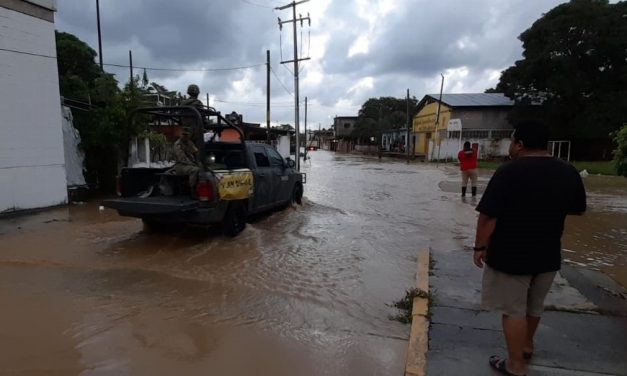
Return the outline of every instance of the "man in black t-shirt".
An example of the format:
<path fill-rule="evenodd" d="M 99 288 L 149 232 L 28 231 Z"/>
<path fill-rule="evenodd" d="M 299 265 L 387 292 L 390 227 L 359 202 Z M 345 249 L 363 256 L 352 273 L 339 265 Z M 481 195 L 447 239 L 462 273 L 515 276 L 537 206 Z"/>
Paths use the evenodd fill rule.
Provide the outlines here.
<path fill-rule="evenodd" d="M 566 214 L 582 214 L 586 209 L 586 196 L 582 181 L 574 166 L 551 156 L 547 153 L 548 129 L 543 123 L 528 121 L 517 125 L 512 136 L 509 152 L 513 160 L 501 166 L 491 179 L 477 208 L 479 214 L 473 260 L 480 269 L 486 264 L 483 276 L 482 297 L 482 308 L 502 313 L 503 330 L 508 350 L 508 357 L 491 356 L 489 361 L 491 366 L 505 375 L 525 375 L 527 368 L 526 362 L 533 354 L 533 338 L 544 308 L 544 301 L 561 262 L 561 240 Z"/>

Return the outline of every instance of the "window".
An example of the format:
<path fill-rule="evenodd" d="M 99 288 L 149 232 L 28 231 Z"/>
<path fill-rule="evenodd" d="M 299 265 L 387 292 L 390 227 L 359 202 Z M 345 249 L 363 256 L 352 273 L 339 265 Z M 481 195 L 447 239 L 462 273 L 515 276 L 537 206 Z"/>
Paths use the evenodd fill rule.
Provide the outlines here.
<path fill-rule="evenodd" d="M 257 167 L 270 167 L 270 163 L 265 151 L 263 147 L 256 147 L 254 150 L 254 155 Z"/>
<path fill-rule="evenodd" d="M 276 151 L 276 150 L 268 148 L 266 150 L 270 159 L 270 162 L 273 167 L 283 167 L 284 163 L 284 161 L 280 154 Z"/>
<path fill-rule="evenodd" d="M 348 129 L 351 128 L 351 124 L 349 123 L 344 123 L 344 129 Z"/>

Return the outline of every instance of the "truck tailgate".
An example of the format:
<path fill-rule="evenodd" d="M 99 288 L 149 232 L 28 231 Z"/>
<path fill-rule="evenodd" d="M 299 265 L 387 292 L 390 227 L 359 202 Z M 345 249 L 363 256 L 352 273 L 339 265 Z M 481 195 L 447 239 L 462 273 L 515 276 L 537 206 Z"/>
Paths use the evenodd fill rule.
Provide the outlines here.
<path fill-rule="evenodd" d="M 145 198 L 137 197 L 128 197 L 103 200 L 102 205 L 106 207 L 117 210 L 120 214 L 133 215 L 157 215 L 182 213 L 192 211 L 198 208 L 200 204 L 199 201 L 191 199 L 187 197 L 169 197 L 160 196 L 156 197 L 149 197 Z"/>

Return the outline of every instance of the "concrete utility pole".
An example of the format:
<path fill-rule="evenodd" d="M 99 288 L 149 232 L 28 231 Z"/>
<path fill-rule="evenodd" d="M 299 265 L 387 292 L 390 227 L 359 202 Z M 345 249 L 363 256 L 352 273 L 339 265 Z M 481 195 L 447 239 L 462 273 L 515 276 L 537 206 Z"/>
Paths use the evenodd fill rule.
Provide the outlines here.
<path fill-rule="evenodd" d="M 99 54 L 98 52 L 99 60 L 99 64 L 102 72 L 103 70 L 104 72 L 103 68 L 102 44 L 101 35 L 100 17 L 99 0 L 96 0 L 97 20 L 98 43 L 99 47 Z"/>
<path fill-rule="evenodd" d="M 307 158 L 307 114 L 308 106 L 307 101 L 307 97 L 305 97 L 305 110 L 304 129 L 305 138 L 304 147 L 304 152 L 303 161 L 305 162 Z"/>
<path fill-rule="evenodd" d="M 410 159 L 410 144 L 411 146 L 410 137 L 410 100 L 409 89 L 407 89 L 406 105 L 407 129 L 406 147 L 407 157 L 407 163 L 409 163 Z"/>
<path fill-rule="evenodd" d="M 444 76 L 445 75 L 441 74 L 442 79 L 441 82 L 441 86 L 439 98 L 438 103 L 436 118 L 435 127 L 435 133 L 438 144 L 438 151 L 436 163 L 436 167 L 440 166 L 439 165 L 440 149 L 440 144 L 441 142 L 439 133 L 438 128 L 439 123 L 442 98 L 444 79 Z M 435 146 L 434 144 L 434 148 L 435 150 Z M 432 155 L 433 157 L 433 153 L 432 151 Z"/>
<path fill-rule="evenodd" d="M 132 88 L 134 86 L 134 82 L 133 65 L 132 54 L 132 50 L 129 50 L 129 60 L 130 78 L 130 82 Z"/>
<path fill-rule="evenodd" d="M 292 7 L 293 19 L 284 21 L 282 21 L 279 17 L 278 22 L 281 30 L 284 23 L 293 23 L 294 56 L 293 60 L 283 61 L 280 64 L 292 63 L 294 64 L 295 112 L 296 147 L 296 156 L 295 158 L 297 171 L 300 171 L 300 158 L 299 154 L 300 146 L 299 108 L 299 61 L 308 60 L 310 58 L 298 58 L 297 22 L 300 22 L 302 28 L 303 24 L 303 20 L 307 20 L 310 26 L 311 21 L 309 16 L 305 17 L 300 16 L 296 18 L 296 6 L 309 1 L 310 0 L 302 0 L 300 1 L 294 1 L 286 5 L 280 7 L 276 7 L 275 10 L 283 10 Z"/>
<path fill-rule="evenodd" d="M 267 83 L 266 96 L 266 125 L 267 141 L 269 145 L 270 143 L 270 94 L 271 96 L 270 89 L 270 74 L 271 70 L 270 59 L 270 50 L 266 50 L 266 56 L 267 80 L 266 85 Z"/>

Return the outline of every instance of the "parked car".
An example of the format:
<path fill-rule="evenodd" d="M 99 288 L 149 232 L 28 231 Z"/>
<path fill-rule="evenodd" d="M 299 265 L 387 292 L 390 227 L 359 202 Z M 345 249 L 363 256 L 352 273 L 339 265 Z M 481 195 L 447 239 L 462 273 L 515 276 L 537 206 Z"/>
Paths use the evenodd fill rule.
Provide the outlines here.
<path fill-rule="evenodd" d="M 153 167 L 150 160 L 141 167 L 131 166 L 122 169 L 118 181 L 118 197 L 102 201 L 103 206 L 117 210 L 120 215 L 141 218 L 148 229 L 159 230 L 179 224 L 219 225 L 227 236 L 235 236 L 245 228 L 247 219 L 251 215 L 282 207 L 286 207 L 291 203 L 301 204 L 306 175 L 294 170 L 294 161 L 284 158 L 270 145 L 246 142 L 242 131 L 212 108 L 198 109 L 192 106 L 143 108 L 136 110 L 133 119 L 140 118 L 149 124 L 152 132 L 156 129 L 167 136 L 168 145 L 174 140 L 183 123 L 193 123 L 193 138 L 198 151 L 198 158 L 202 167 L 194 187 L 190 187 L 188 175 L 176 175 L 169 153 Z"/>

